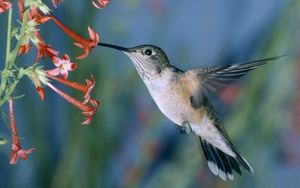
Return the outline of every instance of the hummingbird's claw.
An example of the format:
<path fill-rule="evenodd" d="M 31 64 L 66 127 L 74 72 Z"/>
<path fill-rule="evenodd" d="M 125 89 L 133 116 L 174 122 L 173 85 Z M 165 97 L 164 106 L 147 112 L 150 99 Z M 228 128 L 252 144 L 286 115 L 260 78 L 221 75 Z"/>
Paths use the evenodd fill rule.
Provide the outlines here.
<path fill-rule="evenodd" d="M 181 134 L 190 134 L 188 133 L 192 132 L 192 130 L 190 124 L 186 121 L 184 121 L 181 126 L 177 125 L 177 132 Z"/>

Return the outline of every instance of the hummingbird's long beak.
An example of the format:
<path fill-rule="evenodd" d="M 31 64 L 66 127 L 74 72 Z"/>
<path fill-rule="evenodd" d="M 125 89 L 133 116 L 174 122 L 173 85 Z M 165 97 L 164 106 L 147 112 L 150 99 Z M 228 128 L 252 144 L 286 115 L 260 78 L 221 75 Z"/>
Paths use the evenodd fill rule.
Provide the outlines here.
<path fill-rule="evenodd" d="M 125 52 L 128 52 L 130 50 L 127 48 L 115 45 L 104 43 L 98 43 L 98 46 L 102 46 L 106 47 L 111 48 Z"/>

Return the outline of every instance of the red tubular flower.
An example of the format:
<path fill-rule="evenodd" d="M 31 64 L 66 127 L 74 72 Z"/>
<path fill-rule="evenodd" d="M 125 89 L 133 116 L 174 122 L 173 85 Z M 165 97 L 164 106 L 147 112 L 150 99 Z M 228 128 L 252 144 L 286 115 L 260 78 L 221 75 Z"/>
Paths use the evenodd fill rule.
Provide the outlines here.
<path fill-rule="evenodd" d="M 22 0 L 18 0 L 18 5 L 20 18 L 21 22 L 23 20 L 24 12 L 24 5 Z"/>
<path fill-rule="evenodd" d="M 29 45 L 31 44 L 27 43 L 25 44 L 21 44 L 19 50 L 18 49 L 18 54 L 19 56 L 25 53 L 26 54 L 28 54 L 31 46 Z M 20 20 L 23 21 L 25 6 L 24 8 L 24 4 L 22 0 L 18 0 L 18 1 L 17 5 L 18 3 L 19 12 Z"/>
<path fill-rule="evenodd" d="M 101 9 L 105 8 L 110 1 L 111 0 L 97 0 L 97 2 L 92 1 L 93 6 L 96 8 Z"/>
<path fill-rule="evenodd" d="M 84 93 L 84 101 L 81 103 L 85 104 L 89 102 L 90 100 L 90 95 L 92 92 L 95 86 L 95 80 L 93 75 L 91 75 L 91 80 L 86 79 L 86 85 L 85 85 L 75 82 L 65 79 L 53 76 L 49 74 L 48 73 L 48 77 L 65 85 L 82 92 Z"/>
<path fill-rule="evenodd" d="M 29 20 L 38 18 L 42 17 L 42 15 L 38 9 L 37 7 L 33 6 L 32 6 L 29 13 L 29 18 L 28 16 Z"/>
<path fill-rule="evenodd" d="M 37 56 L 35 62 L 36 64 L 42 57 L 42 59 L 46 59 L 45 58 L 47 54 L 50 59 L 53 59 L 53 57 L 58 55 L 59 51 L 55 50 L 51 47 L 51 45 L 43 43 L 45 42 L 40 42 L 37 46 Z"/>
<path fill-rule="evenodd" d="M 89 105 L 82 103 L 76 99 L 65 93 L 54 86 L 50 83 L 47 83 L 47 86 L 51 88 L 54 91 L 64 98 L 66 100 L 83 111 L 82 113 L 85 115 L 85 120 L 81 123 L 85 125 L 90 124 L 90 123 L 96 112 L 99 105 L 99 103 L 97 100 L 91 99 L 88 102 L 91 104 Z"/>
<path fill-rule="evenodd" d="M 36 46 L 37 50 L 37 56 L 34 62 L 37 63 L 38 63 L 41 58 L 44 59 L 47 55 L 51 60 L 53 57 L 58 55 L 59 51 L 53 49 L 51 45 L 45 43 L 42 38 L 39 34 L 39 32 L 36 32 L 35 35 L 38 36 L 38 37 L 40 41 Z M 30 48 L 31 47 L 29 43 L 25 43 L 27 44 L 22 44 L 19 49 L 18 54 L 19 55 L 25 53 L 27 54 L 29 52 Z"/>
<path fill-rule="evenodd" d="M 90 95 L 93 90 L 95 86 L 95 80 L 93 75 L 91 75 L 91 80 L 86 79 L 85 82 L 86 80 L 86 88 L 84 98 L 85 100 L 83 102 L 85 105 L 89 100 L 90 102 Z"/>
<path fill-rule="evenodd" d="M 29 45 L 31 44 L 28 43 L 20 45 L 20 47 L 18 51 L 18 55 L 24 54 L 22 53 L 28 54 L 31 46 Z"/>
<path fill-rule="evenodd" d="M 37 86 L 39 87 L 36 87 L 36 90 L 39 96 L 42 101 L 45 99 L 45 94 L 44 90 L 41 86 Z"/>
<path fill-rule="evenodd" d="M 53 6 L 56 8 L 58 4 L 62 3 L 64 1 L 62 0 L 52 0 Z"/>
<path fill-rule="evenodd" d="M 65 79 L 67 79 L 68 75 L 68 72 L 76 70 L 77 66 L 77 64 L 70 61 L 70 59 L 68 55 L 67 54 L 63 54 L 61 59 L 55 56 L 52 59 L 52 60 L 57 68 L 52 69 L 47 71 L 48 74 L 54 76 L 60 75 Z"/>
<path fill-rule="evenodd" d="M 39 18 L 43 17 L 42 14 L 38 8 L 38 7 L 33 6 L 30 8 L 29 15 L 29 20 L 35 19 L 39 19 Z M 23 0 L 18 0 L 18 5 L 20 17 L 21 22 L 23 19 L 24 11 L 25 9 L 24 5 Z"/>
<path fill-rule="evenodd" d="M 39 39 L 39 43 L 35 44 L 37 48 L 37 56 L 35 62 L 36 63 L 42 58 L 44 59 L 46 56 L 47 55 L 51 58 L 59 53 L 59 52 L 51 48 L 51 45 L 46 44 L 43 39 L 39 31 L 37 29 L 34 33 L 35 36 Z M 46 16 L 42 16 L 42 14 L 38 8 L 33 6 L 32 6 L 29 13 L 29 20 L 33 20 L 38 24 L 43 24 L 49 20 L 52 18 Z M 18 52 L 18 55 L 20 55 L 24 53 L 28 53 L 30 49 L 30 45 L 29 42 L 26 44 L 22 44 Z M 20 17 L 21 22 L 23 20 L 24 12 L 24 4 L 22 0 L 18 0 L 18 5 Z"/>
<path fill-rule="evenodd" d="M 99 35 L 89 27 L 88 26 L 88 30 L 90 38 L 89 40 L 85 38 L 84 38 L 73 31 L 65 25 L 52 15 L 50 15 L 50 16 L 55 23 L 68 35 L 73 39 L 75 40 L 75 41 L 74 45 L 78 47 L 83 49 L 83 53 L 76 57 L 78 59 L 82 59 L 86 57 L 94 47 L 96 47 L 99 41 Z"/>
<path fill-rule="evenodd" d="M 27 154 L 31 153 L 34 149 L 35 148 L 33 148 L 26 150 L 22 150 L 19 140 L 16 127 L 14 115 L 13 101 L 11 98 L 9 101 L 9 108 L 10 124 L 12 135 L 12 144 L 10 160 L 10 164 L 16 164 L 17 161 L 19 157 L 24 160 L 27 158 Z"/>
<path fill-rule="evenodd" d="M 12 4 L 10 2 L 3 0 L 1 0 L 0 3 L 0 14 L 6 11 L 12 7 Z"/>
<path fill-rule="evenodd" d="M 35 62 L 36 64 L 41 58 L 44 59 L 45 59 L 45 58 L 47 54 L 50 59 L 54 58 L 53 57 L 58 55 L 59 51 L 56 50 L 51 47 L 51 45 L 45 43 L 39 31 L 36 31 L 35 34 L 39 40 L 39 43 L 36 45 L 37 49 L 37 56 Z"/>
<path fill-rule="evenodd" d="M 84 123 L 83 121 L 82 123 L 83 125 L 87 125 L 90 124 L 91 120 L 92 122 L 92 119 L 94 116 L 100 103 L 99 102 L 99 101 L 92 99 L 90 99 L 89 102 L 91 103 L 92 107 L 92 109 L 90 106 L 90 110 L 81 112 L 86 116 Z M 86 105 L 85 103 L 84 105 Z"/>
<path fill-rule="evenodd" d="M 35 18 L 35 22 L 39 24 L 43 24 L 52 19 L 50 18 L 52 17 L 46 16 L 43 16 Z"/>

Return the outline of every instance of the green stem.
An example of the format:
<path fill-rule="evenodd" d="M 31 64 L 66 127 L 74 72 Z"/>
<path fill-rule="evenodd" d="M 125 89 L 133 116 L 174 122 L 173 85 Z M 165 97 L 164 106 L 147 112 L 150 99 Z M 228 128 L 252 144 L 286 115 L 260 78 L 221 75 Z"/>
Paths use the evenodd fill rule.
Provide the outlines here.
<path fill-rule="evenodd" d="M 13 8 L 11 8 L 8 13 L 8 20 L 7 33 L 7 37 L 6 52 L 5 66 L 5 70 L 6 70 L 8 66 L 10 53 L 11 45 L 11 35 L 12 19 L 12 13 L 13 9 L 12 11 Z"/>
<path fill-rule="evenodd" d="M 23 74 L 20 73 L 17 78 L 18 79 L 15 79 L 13 83 L 9 85 L 9 89 L 8 87 L 6 94 L 5 92 L 5 96 L 0 100 L 0 109 L 4 103 L 5 104 L 10 98 L 11 98 L 14 91 L 21 78 L 23 77 Z"/>
<path fill-rule="evenodd" d="M 7 31 L 7 35 L 6 53 L 4 70 L 2 71 L 1 78 L 0 92 L 1 102 L 2 102 L 3 93 L 6 87 L 7 82 L 7 78 L 6 73 L 9 63 L 10 50 L 11 46 L 11 32 L 12 14 L 13 8 L 11 8 L 8 12 L 8 19 L 7 24 L 8 22 Z"/>
<path fill-rule="evenodd" d="M 1 76 L 0 95 L 0 107 L 7 102 L 7 100 L 11 97 L 16 86 L 22 76 L 20 72 L 16 79 L 11 83 L 13 84 L 8 84 L 9 80 L 9 77 L 11 77 L 12 70 L 11 70 L 14 65 L 16 57 L 17 57 L 19 49 L 24 40 L 25 36 L 25 32 L 28 21 L 28 18 L 29 10 L 26 10 L 24 14 L 23 20 L 20 33 L 20 37 L 13 51 L 11 52 L 10 53 L 11 43 L 11 33 L 12 13 L 12 9 L 9 10 L 8 21 L 7 38 L 6 57 L 5 66 L 3 71 L 2 72 Z"/>
<path fill-rule="evenodd" d="M 24 40 L 25 36 L 25 32 L 28 21 L 28 18 L 29 10 L 26 10 L 24 14 L 23 20 L 21 28 L 20 37 L 17 43 L 15 48 L 14 49 L 11 54 L 11 57 L 9 61 L 8 66 L 7 68 L 10 69 L 14 64 L 16 58 L 18 54 L 19 49 Z"/>

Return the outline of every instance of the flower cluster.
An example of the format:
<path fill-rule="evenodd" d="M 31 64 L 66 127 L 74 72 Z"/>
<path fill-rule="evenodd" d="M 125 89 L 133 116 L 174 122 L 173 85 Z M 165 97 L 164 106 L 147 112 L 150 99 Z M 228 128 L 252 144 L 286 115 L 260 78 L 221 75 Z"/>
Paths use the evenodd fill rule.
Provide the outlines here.
<path fill-rule="evenodd" d="M 8 36 L 13 36 L 17 39 L 17 43 L 13 51 L 10 51 L 10 37 L 7 43 L 9 49 L 6 55 L 5 67 L 1 72 L 0 99 L 0 108 L 3 104 L 8 103 L 9 109 L 10 126 L 12 135 L 12 143 L 10 161 L 11 164 L 15 164 L 19 157 L 25 160 L 28 154 L 32 152 L 34 148 L 27 150 L 23 150 L 20 143 L 17 132 L 14 114 L 14 98 L 13 96 L 14 90 L 21 79 L 25 76 L 31 80 L 41 100 L 45 100 L 45 93 L 44 88 L 47 87 L 51 89 L 66 100 L 81 110 L 85 118 L 82 124 L 90 124 L 99 106 L 99 102 L 91 96 L 96 83 L 94 76 L 92 74 L 89 79 L 85 79 L 85 84 L 79 83 L 68 79 L 69 75 L 71 71 L 76 71 L 79 64 L 71 61 L 72 56 L 65 54 L 59 55 L 60 52 L 45 41 L 40 32 L 41 24 L 45 24 L 50 21 L 54 23 L 73 40 L 75 46 L 82 48 L 83 52 L 75 58 L 82 59 L 88 55 L 99 42 L 99 35 L 91 27 L 87 27 L 89 38 L 83 37 L 68 27 L 53 15 L 49 7 L 40 0 L 18 0 L 16 6 L 18 7 L 19 19 L 22 26 L 11 31 L 12 9 L 13 4 L 9 1 L 5 0 L 0 0 L 0 14 L 9 10 L 8 23 Z M 19 56 L 29 53 L 33 45 L 37 51 L 36 57 L 31 66 L 24 68 L 15 66 L 15 59 Z M 81 100 L 75 98 L 56 87 L 53 82 L 58 82 L 83 93 L 83 97 Z M 96 9 L 101 9 L 107 6 L 110 0 L 98 0 L 90 2 Z M 47 58 L 51 60 L 53 68 L 45 71 L 41 65 L 40 67 L 41 60 Z M 52 0 L 53 6 L 56 8 L 64 0 Z"/>

